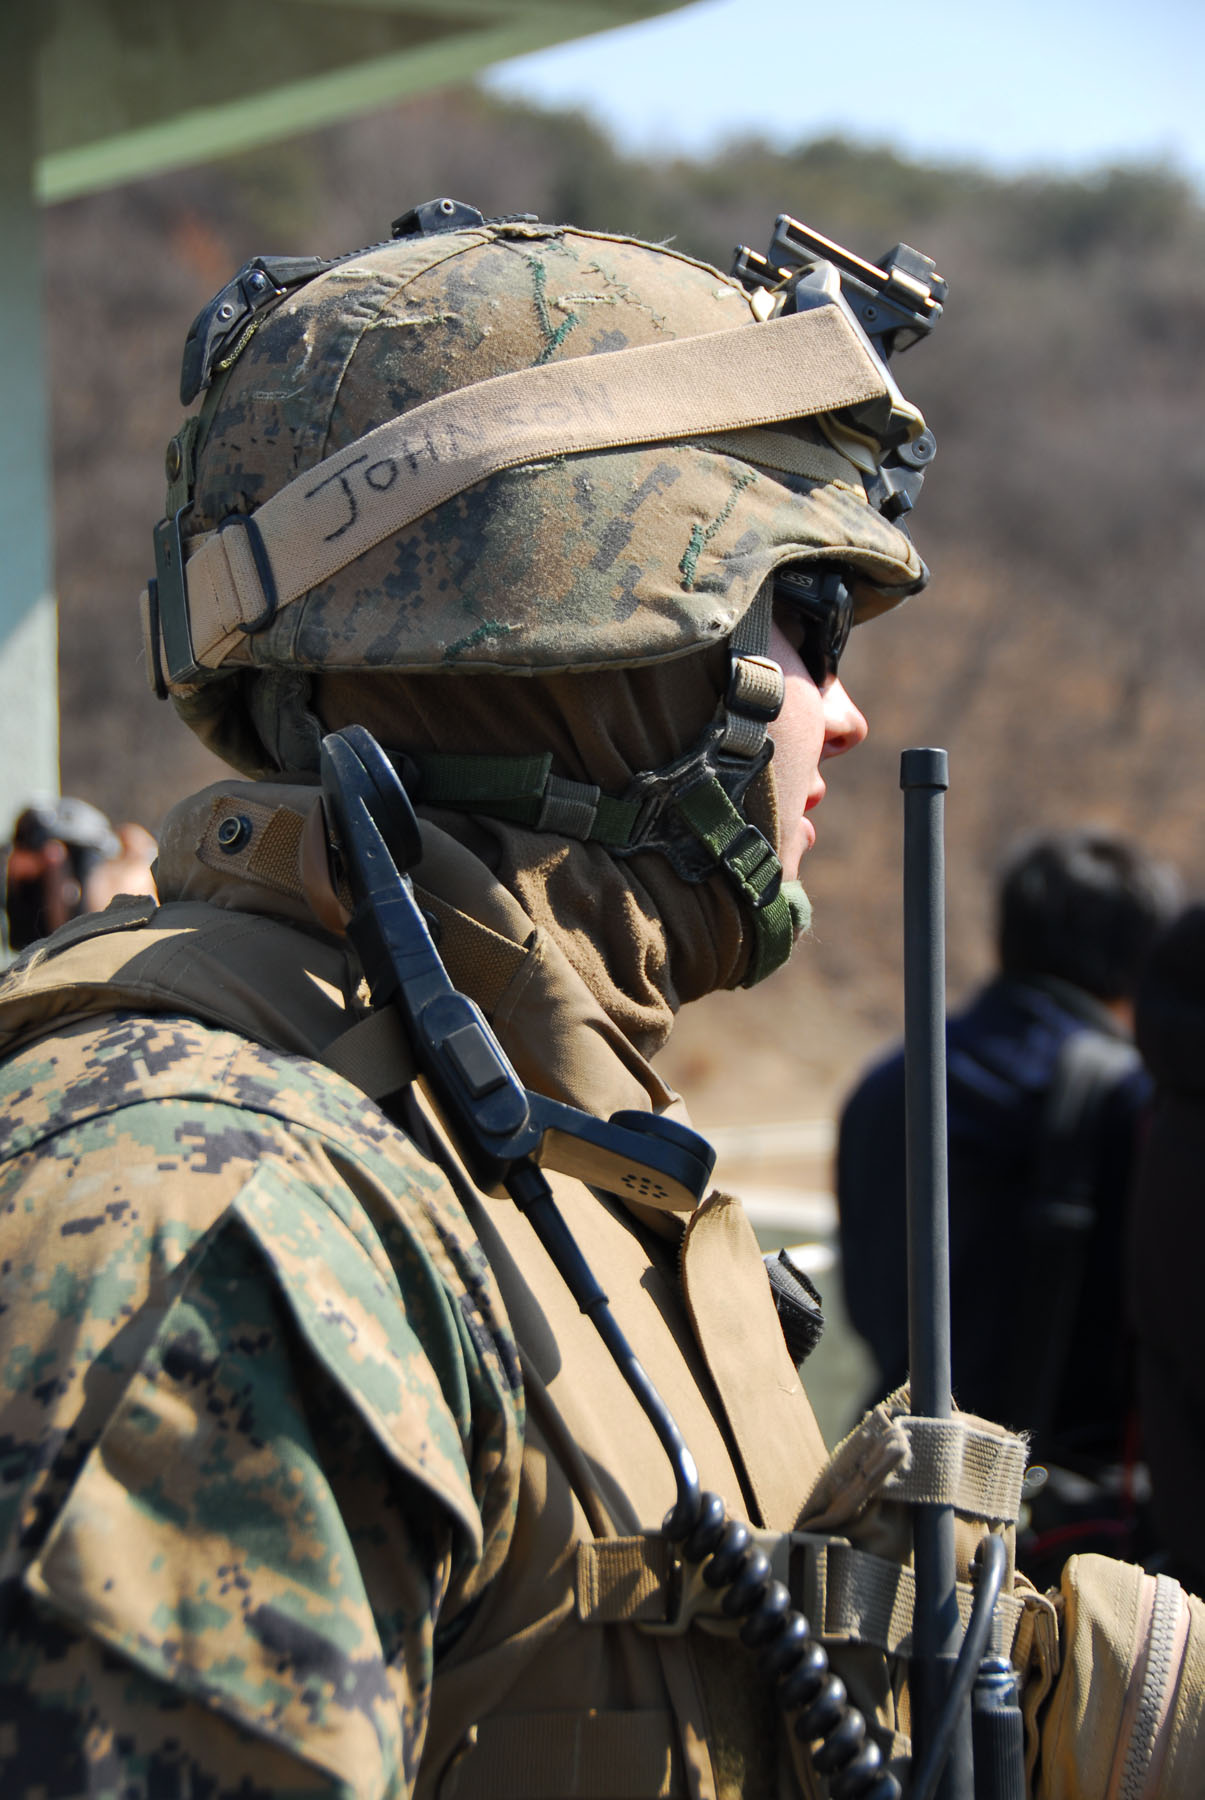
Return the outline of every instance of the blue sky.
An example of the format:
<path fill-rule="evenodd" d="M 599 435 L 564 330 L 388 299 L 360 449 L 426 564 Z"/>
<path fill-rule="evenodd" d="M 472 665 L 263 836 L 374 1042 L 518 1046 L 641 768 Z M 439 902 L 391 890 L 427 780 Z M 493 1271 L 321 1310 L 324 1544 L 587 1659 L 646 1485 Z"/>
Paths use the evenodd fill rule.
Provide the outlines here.
<path fill-rule="evenodd" d="M 488 78 L 494 89 L 551 104 L 583 105 L 632 150 L 709 154 L 731 136 L 756 128 L 780 144 L 836 131 L 929 160 L 971 160 L 1002 172 L 1078 172 L 1116 161 L 1163 159 L 1205 188 L 1205 0 L 1012 0 L 987 6 L 972 0 L 851 0 L 699 0 L 673 14 L 501 65 Z"/>

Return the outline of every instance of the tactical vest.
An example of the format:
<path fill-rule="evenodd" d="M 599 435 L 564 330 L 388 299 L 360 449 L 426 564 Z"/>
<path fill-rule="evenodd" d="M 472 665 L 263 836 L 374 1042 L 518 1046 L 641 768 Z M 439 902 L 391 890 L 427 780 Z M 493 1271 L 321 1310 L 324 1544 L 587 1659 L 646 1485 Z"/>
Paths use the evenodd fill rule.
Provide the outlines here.
<path fill-rule="evenodd" d="M 520 1348 L 529 1417 L 514 1545 L 503 1572 L 468 1619 L 454 1621 L 439 1663 L 417 1793 L 425 1800 L 642 1800 L 679 1795 L 715 1800 L 790 1791 L 789 1764 L 805 1794 L 821 1792 L 793 1738 L 788 1761 L 772 1702 L 712 1596 L 688 1589 L 656 1528 L 674 1500 L 673 1477 L 649 1423 L 516 1207 L 478 1195 L 415 1089 L 409 1123 L 455 1187 L 495 1271 Z M 634 1349 L 675 1416 L 707 1485 L 766 1534 L 766 1546 L 894 1764 L 908 1755 L 905 1662 L 912 1628 L 907 1512 L 919 1500 L 953 1502 L 965 1516 L 960 1557 L 964 1577 L 984 1520 L 1008 1533 L 1016 1516 L 1024 1454 L 1020 1441 L 961 1420 L 946 1431 L 908 1417 L 905 1404 L 879 1409 L 830 1462 L 780 1330 L 756 1239 L 738 1203 L 715 1194 L 691 1216 L 679 1238 L 647 1230 L 623 1205 L 558 1176 L 555 1196 Z M 340 945 L 277 919 L 204 904 L 125 901 L 71 925 L 7 978 L 0 1019 L 6 1049 L 77 1019 L 121 1009 L 181 1013 L 326 1064 L 373 1096 L 394 1092 L 410 1073 L 399 1025 L 386 1014 L 358 1014 Z M 590 1012 L 550 946 L 512 917 L 483 924 L 450 901 L 446 867 L 440 893 L 424 891 L 460 964 L 475 969 L 474 993 L 532 1086 L 541 1035 L 559 1041 L 554 1015 Z M 998 1647 L 1042 1671 L 1028 1691 L 1032 1715 L 1054 1674 L 1054 1633 L 1048 1602 L 1006 1595 L 996 1626 Z M 595 1044 L 582 1053 L 606 1086 L 598 1111 L 651 1100 L 607 1048 L 609 1076 Z M 251 835 L 249 881 L 263 880 L 281 810 L 268 807 Z M 441 874 L 434 849 L 423 873 Z"/>

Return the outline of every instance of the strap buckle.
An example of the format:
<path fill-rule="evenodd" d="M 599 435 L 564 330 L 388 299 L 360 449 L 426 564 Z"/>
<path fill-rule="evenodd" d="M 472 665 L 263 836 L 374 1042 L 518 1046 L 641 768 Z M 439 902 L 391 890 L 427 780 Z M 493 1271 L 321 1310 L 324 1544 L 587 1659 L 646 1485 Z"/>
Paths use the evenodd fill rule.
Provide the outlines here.
<path fill-rule="evenodd" d="M 706 1618 L 710 1629 L 723 1635 L 737 1636 L 741 1620 L 726 1612 L 723 1605 L 723 1592 L 710 1585 L 703 1574 L 706 1563 L 689 1563 L 677 1555 L 671 1560 L 661 1591 L 664 1607 L 664 1615 L 658 1619 L 637 1618 L 634 1622 L 642 1635 L 670 1637 L 684 1635 L 698 1618 Z M 798 1547 L 803 1541 L 798 1534 L 750 1528 L 750 1539 L 768 1557 L 773 1578 L 791 1588 L 793 1604 L 799 1605 L 796 1591 L 801 1579 L 793 1579 Z"/>
<path fill-rule="evenodd" d="M 769 761 L 772 747 L 762 731 L 760 747 L 750 756 L 726 753 L 725 737 L 730 721 L 712 722 L 694 748 L 671 764 L 635 776 L 622 798 L 637 809 L 627 842 L 613 851 L 620 857 L 651 849 L 665 855 L 681 878 L 691 883 L 702 882 L 716 870 L 717 859 L 678 815 L 678 805 L 687 794 L 715 779 L 736 808 L 749 785 Z"/>
<path fill-rule="evenodd" d="M 757 756 L 764 746 L 769 725 L 778 717 L 785 698 L 785 680 L 780 665 L 768 656 L 741 654 L 732 656 L 728 687 L 724 704 L 725 711 L 724 728 L 719 748 L 727 757 L 746 761 Z"/>
<path fill-rule="evenodd" d="M 751 823 L 746 823 L 729 845 L 718 853 L 718 861 L 742 892 L 747 902 L 754 911 L 760 911 L 778 898 L 782 882 L 782 869 L 772 846 L 761 831 Z M 759 884 L 759 878 L 765 875 L 768 862 L 774 866 L 763 886 Z"/>
<path fill-rule="evenodd" d="M 750 654 L 743 654 L 732 658 L 725 704 L 728 710 L 767 726 L 779 716 L 785 697 L 785 679 L 780 665 L 770 657 Z"/>

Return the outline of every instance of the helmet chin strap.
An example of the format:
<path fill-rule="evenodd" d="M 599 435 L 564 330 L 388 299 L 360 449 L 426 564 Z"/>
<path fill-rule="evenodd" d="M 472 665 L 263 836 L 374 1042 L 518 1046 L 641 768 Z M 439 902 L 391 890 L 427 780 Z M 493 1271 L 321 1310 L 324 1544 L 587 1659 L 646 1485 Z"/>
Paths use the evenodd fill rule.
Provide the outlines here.
<path fill-rule="evenodd" d="M 808 917 L 807 901 L 798 883 L 784 883 L 775 847 L 741 810 L 746 791 L 772 758 L 769 728 L 781 709 L 786 688 L 781 668 L 768 655 L 773 599 L 773 578 L 767 580 L 729 640 L 729 680 L 715 717 L 689 752 L 662 767 L 639 773 L 621 796 L 605 796 L 597 786 L 553 774 L 551 754 L 515 757 L 423 753 L 403 756 L 401 774 L 413 798 L 431 806 L 465 811 L 604 846 L 620 859 L 649 851 L 663 855 L 683 880 L 696 885 L 721 870 L 747 911 L 753 928 L 753 948 L 743 986 L 752 986 L 784 963 Z"/>

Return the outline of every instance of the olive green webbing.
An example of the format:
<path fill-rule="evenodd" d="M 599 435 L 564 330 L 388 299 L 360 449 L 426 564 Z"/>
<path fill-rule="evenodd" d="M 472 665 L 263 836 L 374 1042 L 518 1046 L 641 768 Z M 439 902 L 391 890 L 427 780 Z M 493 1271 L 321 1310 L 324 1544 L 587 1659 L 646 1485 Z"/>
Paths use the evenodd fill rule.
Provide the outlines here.
<path fill-rule="evenodd" d="M 248 530 L 228 529 L 194 539 L 186 567 L 193 654 L 203 666 L 217 668 L 251 626 L 327 579 L 360 555 L 465 489 L 502 470 L 555 456 L 746 429 L 807 417 L 871 399 L 885 391 L 882 369 L 839 307 L 824 306 L 769 321 L 513 371 L 440 396 L 388 421 L 293 480 L 251 515 L 277 589 L 271 606 L 263 588 Z"/>
<path fill-rule="evenodd" d="M 552 762 L 551 753 L 515 757 L 426 753 L 410 757 L 421 773 L 421 803 L 461 811 L 468 810 L 535 829 L 549 829 L 546 818 Z M 563 833 L 610 847 L 627 847 L 640 809 L 638 803 L 605 796 L 588 784 L 562 781 L 559 786 L 593 797 L 593 817 L 585 830 Z"/>
<path fill-rule="evenodd" d="M 767 840 L 741 814 L 717 780 L 698 784 L 675 801 L 675 810 L 728 875 L 750 908 L 754 934 L 753 957 L 742 985 L 753 986 L 783 964 L 790 955 L 795 935 L 795 916 L 786 895 L 781 892 L 782 867 Z M 778 889 L 773 899 L 765 902 L 764 895 L 777 884 Z M 734 850 L 742 836 L 746 839 L 744 848 Z"/>
<path fill-rule="evenodd" d="M 609 848 L 628 848 L 640 809 L 640 803 L 607 797 L 589 784 L 565 781 L 551 775 L 551 754 L 514 757 L 425 753 L 412 756 L 421 776 L 420 802 L 431 807 L 471 812 L 536 829 L 552 830 Z M 671 802 L 671 808 L 727 875 L 749 907 L 754 931 L 754 949 L 745 985 L 752 986 L 787 961 L 797 930 L 797 913 L 782 890 L 767 902 L 763 897 L 781 877 L 781 865 L 764 836 L 752 828 L 714 777 L 704 780 Z M 579 816 L 582 829 L 570 830 L 548 817 L 551 785 L 588 797 Z"/>

